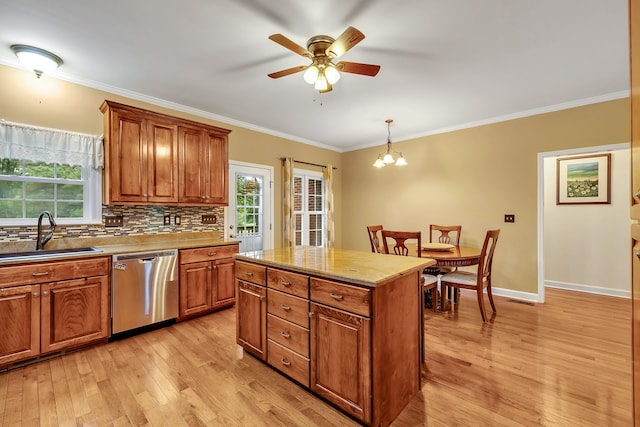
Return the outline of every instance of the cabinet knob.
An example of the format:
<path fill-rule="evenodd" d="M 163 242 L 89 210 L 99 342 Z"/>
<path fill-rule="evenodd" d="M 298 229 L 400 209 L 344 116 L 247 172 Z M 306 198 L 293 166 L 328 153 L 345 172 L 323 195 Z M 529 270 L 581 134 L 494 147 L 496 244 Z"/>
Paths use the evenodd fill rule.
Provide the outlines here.
<path fill-rule="evenodd" d="M 259 296 L 259 300 L 261 301 L 265 300 L 265 296 Z"/>
<path fill-rule="evenodd" d="M 39 295 L 39 293 L 37 292 L 33 292 L 33 297 L 38 297 Z"/>
<path fill-rule="evenodd" d="M 42 296 L 46 296 L 50 293 L 47 291 L 43 291 L 42 294 Z"/>

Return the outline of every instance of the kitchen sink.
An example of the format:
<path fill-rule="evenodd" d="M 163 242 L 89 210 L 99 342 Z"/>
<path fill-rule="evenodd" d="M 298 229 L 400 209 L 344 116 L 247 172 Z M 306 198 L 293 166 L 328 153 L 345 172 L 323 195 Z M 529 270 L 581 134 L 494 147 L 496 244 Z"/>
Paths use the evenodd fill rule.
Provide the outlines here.
<path fill-rule="evenodd" d="M 13 259 L 43 258 L 81 254 L 98 252 L 102 252 L 102 250 L 94 247 L 81 247 L 77 248 L 67 248 L 43 250 L 24 251 L 8 252 L 0 252 L 0 260 Z"/>

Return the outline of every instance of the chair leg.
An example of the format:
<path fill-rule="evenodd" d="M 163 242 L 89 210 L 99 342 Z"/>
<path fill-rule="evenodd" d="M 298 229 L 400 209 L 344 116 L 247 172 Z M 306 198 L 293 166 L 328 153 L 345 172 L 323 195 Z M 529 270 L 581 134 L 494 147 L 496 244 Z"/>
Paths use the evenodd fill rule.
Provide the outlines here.
<path fill-rule="evenodd" d="M 483 288 L 478 286 L 477 291 L 477 296 L 479 307 L 481 314 L 483 322 L 486 322 L 486 314 L 484 305 L 483 292 Z"/>
<path fill-rule="evenodd" d="M 492 295 L 492 291 L 490 279 L 489 280 L 487 286 L 487 292 L 491 307 L 492 307 L 494 313 L 497 313 Z"/>

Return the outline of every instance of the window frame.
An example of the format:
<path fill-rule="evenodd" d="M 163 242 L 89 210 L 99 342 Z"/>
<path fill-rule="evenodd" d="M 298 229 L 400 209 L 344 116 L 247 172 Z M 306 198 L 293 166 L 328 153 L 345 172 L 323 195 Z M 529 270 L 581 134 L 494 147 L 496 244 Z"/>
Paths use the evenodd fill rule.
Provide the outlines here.
<path fill-rule="evenodd" d="M 302 215 L 302 234 L 301 245 L 296 245 L 298 229 L 297 231 L 294 225 L 294 237 L 293 242 L 295 247 L 309 246 L 310 236 L 310 215 L 320 213 L 322 218 L 322 222 L 320 230 L 322 231 L 322 237 L 319 245 L 314 245 L 314 247 L 324 247 L 327 217 L 325 208 L 326 204 L 326 196 L 324 178 L 322 173 L 314 171 L 294 168 L 294 178 L 302 178 L 302 211 L 295 211 L 295 203 L 293 212 L 295 225 L 296 221 L 297 215 Z M 322 191 L 321 211 L 308 211 L 309 201 L 308 183 L 309 179 L 317 180 L 321 181 Z"/>
<path fill-rule="evenodd" d="M 25 182 L 62 183 L 81 183 L 83 187 L 83 218 L 55 218 L 58 225 L 81 225 L 100 224 L 102 220 L 102 169 L 96 169 L 92 167 L 82 167 L 82 173 L 80 181 L 72 181 L 55 178 L 37 177 L 29 177 L 13 175 L 0 175 L 0 181 Z M 29 218 L 0 218 L 0 226 L 30 226 L 37 225 L 37 217 Z"/>

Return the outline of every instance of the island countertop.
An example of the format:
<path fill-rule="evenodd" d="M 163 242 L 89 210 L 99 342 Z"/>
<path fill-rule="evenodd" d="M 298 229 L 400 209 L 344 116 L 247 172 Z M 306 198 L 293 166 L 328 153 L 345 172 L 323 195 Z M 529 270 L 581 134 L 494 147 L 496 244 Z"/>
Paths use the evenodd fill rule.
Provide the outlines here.
<path fill-rule="evenodd" d="M 330 249 L 318 247 L 299 247 L 295 248 L 283 248 L 235 254 L 236 260 L 250 262 L 267 266 L 282 268 L 306 274 L 311 274 L 325 278 L 339 280 L 370 287 L 376 287 L 392 280 L 408 272 L 434 265 L 436 261 L 432 259 L 407 256 L 395 256 L 359 251 L 343 249 Z"/>

